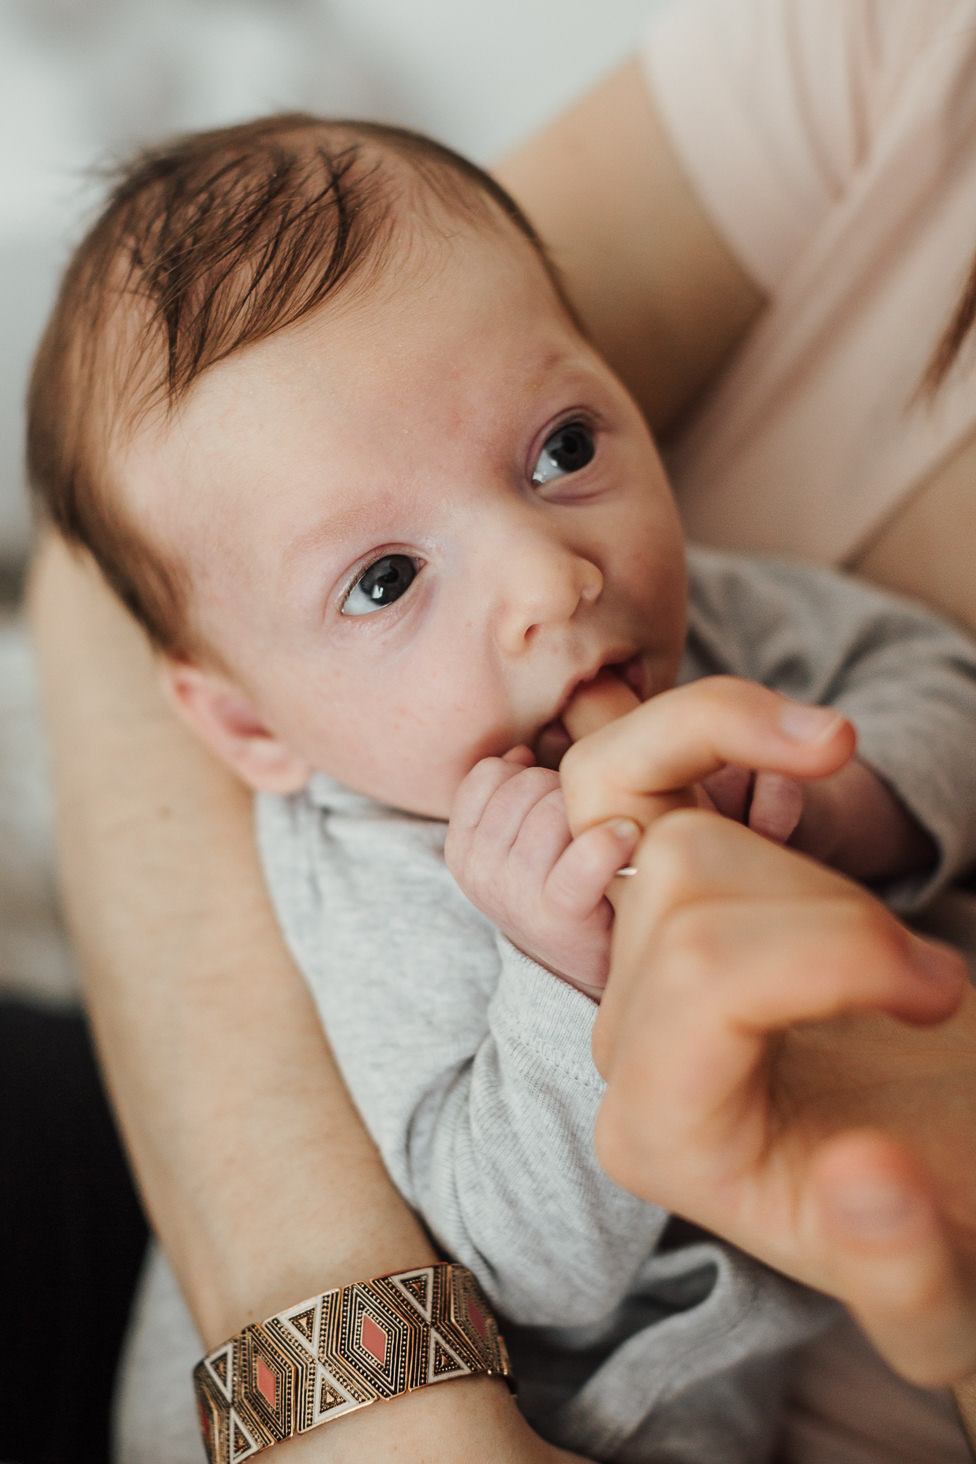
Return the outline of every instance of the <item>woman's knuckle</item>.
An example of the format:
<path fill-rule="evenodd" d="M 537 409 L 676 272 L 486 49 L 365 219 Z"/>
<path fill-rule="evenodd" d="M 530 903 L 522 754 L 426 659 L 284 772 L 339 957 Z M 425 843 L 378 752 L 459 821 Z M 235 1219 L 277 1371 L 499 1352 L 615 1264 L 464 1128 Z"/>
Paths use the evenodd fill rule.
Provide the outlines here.
<path fill-rule="evenodd" d="M 723 952 L 722 933 L 710 911 L 699 906 L 677 911 L 663 923 L 658 935 L 656 955 L 659 965 L 659 978 L 673 988 L 691 994 L 713 983 L 721 969 Z"/>
<path fill-rule="evenodd" d="M 713 825 L 703 821 L 709 818 L 700 810 L 682 809 L 671 812 L 650 826 L 645 836 L 639 858 L 640 866 L 650 865 L 649 879 L 653 881 L 656 889 L 673 898 L 678 897 L 682 891 L 697 884 L 708 839 L 712 836 Z"/>

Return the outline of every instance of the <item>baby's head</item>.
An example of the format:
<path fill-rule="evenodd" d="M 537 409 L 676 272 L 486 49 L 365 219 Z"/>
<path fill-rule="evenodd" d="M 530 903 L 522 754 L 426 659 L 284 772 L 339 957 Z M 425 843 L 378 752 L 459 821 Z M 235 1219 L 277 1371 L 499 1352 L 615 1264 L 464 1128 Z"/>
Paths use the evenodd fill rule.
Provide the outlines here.
<path fill-rule="evenodd" d="M 439 145 L 396 129 L 291 116 L 192 137 L 136 159 L 73 259 L 36 361 L 30 396 L 30 466 L 32 485 L 63 534 L 88 548 L 158 648 L 178 707 L 207 742 L 254 787 L 291 792 L 317 769 L 399 808 L 445 817 L 459 782 L 478 759 L 526 742 L 554 766 L 566 744 L 559 713 L 577 685 L 610 665 L 644 698 L 674 683 L 684 640 L 685 582 L 682 540 L 666 479 L 638 408 L 581 333 L 531 226 L 487 175 Z"/>

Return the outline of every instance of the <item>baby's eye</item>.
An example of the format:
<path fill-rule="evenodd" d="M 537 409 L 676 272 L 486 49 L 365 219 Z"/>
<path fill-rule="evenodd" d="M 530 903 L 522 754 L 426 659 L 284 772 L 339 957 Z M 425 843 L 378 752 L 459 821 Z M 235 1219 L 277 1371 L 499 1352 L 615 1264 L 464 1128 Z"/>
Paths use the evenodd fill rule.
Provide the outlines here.
<path fill-rule="evenodd" d="M 595 444 L 593 431 L 588 424 L 580 420 L 573 420 L 558 428 L 546 441 L 536 461 L 531 477 L 532 483 L 539 487 L 569 474 L 579 471 L 590 463 L 595 453 Z"/>
<path fill-rule="evenodd" d="M 392 604 L 406 592 L 418 573 L 419 566 L 415 560 L 406 554 L 396 553 L 382 556 L 365 569 L 349 590 L 341 606 L 341 613 L 350 616 L 366 615 Z"/>

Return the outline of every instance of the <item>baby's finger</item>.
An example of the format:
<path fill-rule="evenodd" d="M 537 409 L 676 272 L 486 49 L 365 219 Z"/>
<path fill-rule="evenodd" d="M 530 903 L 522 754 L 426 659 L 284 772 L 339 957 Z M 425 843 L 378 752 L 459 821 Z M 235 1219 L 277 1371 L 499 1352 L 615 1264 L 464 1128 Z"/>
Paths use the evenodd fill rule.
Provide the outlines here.
<path fill-rule="evenodd" d="M 449 821 L 449 838 L 471 831 L 479 825 L 487 805 L 501 787 L 524 771 L 527 765 L 523 760 L 515 756 L 519 749 L 514 749 L 501 758 L 492 757 L 483 759 L 465 776 L 455 795 Z"/>
<path fill-rule="evenodd" d="M 479 838 L 489 841 L 499 849 L 511 849 L 517 839 L 524 824 L 538 804 L 560 789 L 558 774 L 544 767 L 517 767 L 516 775 L 499 784 L 484 805 L 478 825 Z M 560 807 L 560 816 L 564 821 L 565 815 Z"/>
<path fill-rule="evenodd" d="M 630 819 L 618 819 L 592 828 L 570 842 L 551 870 L 544 888 L 545 895 L 567 918 L 581 921 L 591 916 L 603 900 L 609 883 L 621 867 L 628 864 L 641 837 L 641 827 Z"/>
<path fill-rule="evenodd" d="M 527 745 L 519 744 L 502 755 L 501 761 L 515 763 L 525 767 L 534 765 L 536 759 L 534 753 Z"/>
<path fill-rule="evenodd" d="M 853 728 L 837 711 L 800 704 L 759 685 L 729 677 L 711 677 L 661 694 L 569 748 L 560 766 L 570 825 L 575 833 L 615 816 L 632 816 L 644 826 L 678 804 L 691 801 L 687 790 L 728 763 L 764 768 L 800 777 L 819 777 L 839 769 L 851 758 L 856 740 Z"/>
<path fill-rule="evenodd" d="M 802 785 L 796 780 L 779 773 L 761 771 L 756 774 L 748 817 L 748 827 L 775 843 L 785 844 L 799 824 L 804 808 L 804 793 Z"/>
<path fill-rule="evenodd" d="M 708 806 L 726 818 L 745 824 L 753 791 L 754 775 L 751 770 L 737 765 L 729 764 L 706 778 L 700 786 L 700 791 L 707 795 L 708 803 L 701 802 L 701 806 Z"/>
<path fill-rule="evenodd" d="M 561 788 L 557 784 L 528 810 L 517 831 L 509 853 L 509 866 L 515 878 L 525 884 L 530 881 L 538 889 L 571 841 Z"/>

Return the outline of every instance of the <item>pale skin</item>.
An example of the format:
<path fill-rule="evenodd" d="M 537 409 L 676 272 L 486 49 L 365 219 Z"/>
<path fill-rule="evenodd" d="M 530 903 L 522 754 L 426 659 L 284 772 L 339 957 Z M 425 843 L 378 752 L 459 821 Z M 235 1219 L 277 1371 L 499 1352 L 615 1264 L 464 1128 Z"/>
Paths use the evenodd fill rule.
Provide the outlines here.
<path fill-rule="evenodd" d="M 64 875 L 104 1057 L 151 1213 L 177 1266 L 206 1343 L 213 1345 L 251 1320 L 331 1284 L 419 1262 L 427 1253 L 414 1224 L 390 1190 L 371 1147 L 352 1118 L 296 975 L 277 939 L 250 848 L 248 798 L 167 716 L 143 644 L 88 570 L 51 544 L 34 579 L 35 623 L 44 667 L 61 807 Z M 501 171 L 553 242 L 595 338 L 660 427 L 703 386 L 763 303 L 715 234 L 683 180 L 634 65 L 626 66 Z M 357 1458 L 395 1443 L 403 1460 L 555 1458 L 524 1429 L 506 1395 L 490 1385 L 451 1385 L 349 1419 L 287 1446 L 294 1458 Z M 896 1363 L 900 1342 L 925 1322 L 928 1351 L 950 1363 L 976 1311 L 957 1287 L 961 1322 L 930 1306 L 929 1269 L 952 1294 L 946 1235 L 932 1219 L 872 1237 L 839 1217 L 832 1230 L 835 1258 L 847 1257 L 847 1294 Z M 972 443 L 934 476 L 879 536 L 860 566 L 976 624 L 973 582 L 959 552 L 959 524 L 971 518 Z M 822 898 L 824 920 L 799 928 L 775 919 L 776 905 L 748 905 L 758 937 L 779 941 L 782 969 L 815 971 L 837 951 L 880 959 L 911 977 L 911 966 L 893 921 L 880 922 L 868 897 L 850 897 L 861 924 L 830 926 L 834 901 L 809 889 L 811 908 Z M 954 1077 L 935 1071 L 929 1112 L 940 1113 Z M 689 885 L 689 902 L 709 912 L 711 891 Z M 238 1040 L 215 1046 L 211 1034 L 230 1023 Z M 763 1245 L 761 1216 L 750 1235 L 755 1249 Z M 761 843 L 767 859 L 798 861 Z M 716 966 L 737 956 L 732 949 L 712 954 Z M 848 1178 L 836 1175 L 832 1192 L 843 1197 Z M 582 171 L 589 181 L 584 194 L 572 185 Z M 910 1282 L 892 1292 L 891 1271 Z M 915 1193 L 928 1205 L 930 1191 L 916 1182 Z M 637 345 L 648 330 L 656 350 Z M 331 1181 L 341 1172 L 343 1202 Z M 731 823 L 723 837 L 744 836 Z"/>

